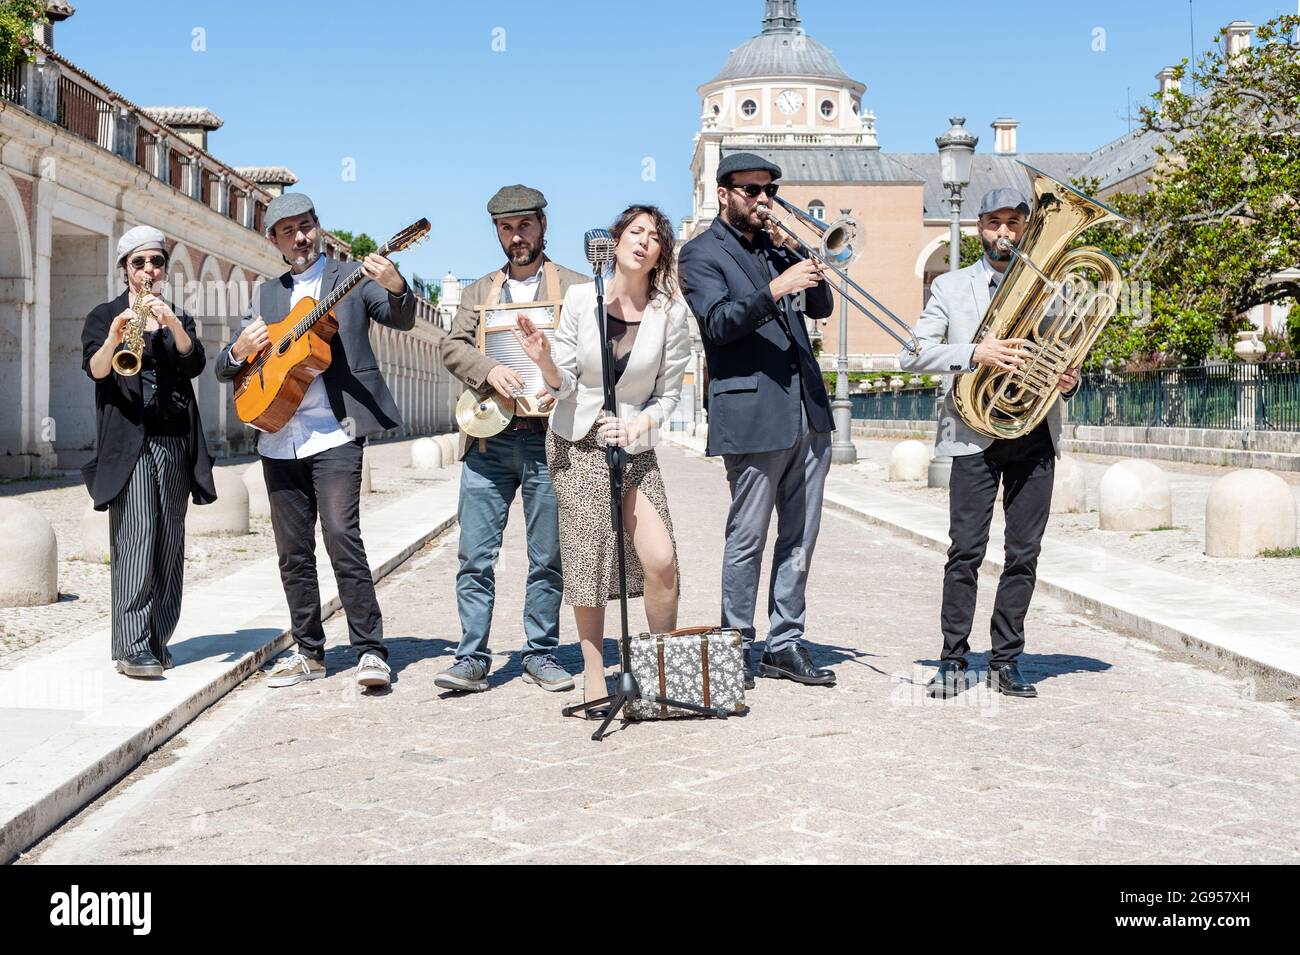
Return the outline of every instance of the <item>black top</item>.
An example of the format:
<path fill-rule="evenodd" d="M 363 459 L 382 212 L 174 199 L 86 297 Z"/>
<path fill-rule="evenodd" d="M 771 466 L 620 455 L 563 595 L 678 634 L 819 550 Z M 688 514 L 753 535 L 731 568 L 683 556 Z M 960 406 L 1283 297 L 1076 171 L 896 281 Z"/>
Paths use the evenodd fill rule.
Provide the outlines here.
<path fill-rule="evenodd" d="M 627 322 L 607 311 L 606 316 L 606 339 L 611 346 L 615 384 L 617 384 L 625 370 L 639 330 L 640 322 Z"/>
<path fill-rule="evenodd" d="M 93 381 L 96 412 L 96 456 L 81 469 L 96 510 L 105 510 L 127 485 L 148 434 L 166 434 L 150 427 L 175 429 L 182 420 L 187 423 L 181 434 L 188 436 L 191 471 L 190 493 L 194 504 L 207 504 L 217 499 L 211 471 L 212 463 L 191 381 L 204 370 L 206 359 L 192 316 L 171 306 L 193 343 L 190 353 L 179 355 L 172 333 L 164 328 L 147 334 L 140 375 L 122 376 L 111 370 L 104 379 L 93 379 L 88 364 L 105 340 L 113 319 L 128 307 L 129 296 L 125 291 L 114 300 L 97 306 L 86 318 L 82 334 L 83 368 Z M 145 391 L 153 390 L 152 409 L 146 413 Z M 145 381 L 147 368 L 152 368 L 153 388 L 149 389 Z M 166 405 L 159 405 L 154 399 L 165 396 Z"/>
<path fill-rule="evenodd" d="M 144 333 L 144 346 L 140 371 L 145 431 L 148 436 L 186 436 L 189 432 L 189 398 L 180 385 L 176 365 L 168 354 L 166 337 L 157 331 Z"/>

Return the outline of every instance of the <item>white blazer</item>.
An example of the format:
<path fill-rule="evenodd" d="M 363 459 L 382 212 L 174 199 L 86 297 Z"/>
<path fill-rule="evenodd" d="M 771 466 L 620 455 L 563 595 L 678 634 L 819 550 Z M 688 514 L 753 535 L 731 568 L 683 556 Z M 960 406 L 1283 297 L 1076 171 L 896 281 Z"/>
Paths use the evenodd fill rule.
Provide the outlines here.
<path fill-rule="evenodd" d="M 659 430 L 671 416 L 680 399 L 682 380 L 691 355 L 686 303 L 679 295 L 665 301 L 661 298 L 653 299 L 646 308 L 624 372 L 616 386 L 619 417 L 629 420 L 648 412 L 655 425 L 626 447 L 633 454 L 650 450 L 657 443 Z M 570 286 L 565 295 L 554 340 L 553 357 L 563 379 L 559 388 L 550 389 L 558 401 L 551 415 L 550 427 L 560 436 L 575 443 L 585 437 L 600 414 L 604 401 L 600 331 L 597 320 L 595 282 Z"/>

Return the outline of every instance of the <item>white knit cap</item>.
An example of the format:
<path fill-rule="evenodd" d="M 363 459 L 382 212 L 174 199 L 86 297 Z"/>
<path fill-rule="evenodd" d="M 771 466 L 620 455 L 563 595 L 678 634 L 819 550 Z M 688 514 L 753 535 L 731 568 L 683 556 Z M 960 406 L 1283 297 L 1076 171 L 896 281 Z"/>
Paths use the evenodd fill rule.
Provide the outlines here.
<path fill-rule="evenodd" d="M 163 233 L 157 229 L 149 226 L 137 226 L 127 231 L 118 242 L 116 248 L 119 265 L 133 253 L 139 250 L 156 248 L 166 253 L 166 239 Z"/>

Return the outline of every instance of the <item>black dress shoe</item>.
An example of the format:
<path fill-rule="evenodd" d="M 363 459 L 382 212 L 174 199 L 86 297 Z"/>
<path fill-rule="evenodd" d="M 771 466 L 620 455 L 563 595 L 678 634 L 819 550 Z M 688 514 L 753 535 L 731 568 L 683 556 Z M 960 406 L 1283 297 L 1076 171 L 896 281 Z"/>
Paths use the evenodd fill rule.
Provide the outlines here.
<path fill-rule="evenodd" d="M 743 669 L 744 689 L 749 690 L 754 689 L 756 684 L 756 673 L 753 662 L 752 652 L 749 648 L 742 651 L 743 657 Z"/>
<path fill-rule="evenodd" d="M 121 673 L 130 677 L 143 678 L 151 678 L 162 677 L 164 672 L 164 666 L 149 650 L 145 650 L 116 661 L 116 669 Z"/>
<path fill-rule="evenodd" d="M 1010 663 L 995 669 L 990 668 L 987 678 L 987 685 L 996 691 L 1003 694 L 1016 697 L 1037 697 L 1036 688 L 1025 680 L 1021 674 L 1016 664 Z"/>
<path fill-rule="evenodd" d="M 968 677 L 966 664 L 958 660 L 942 660 L 937 672 L 927 685 L 927 693 L 931 698 L 945 699 L 954 697 L 968 687 Z"/>
<path fill-rule="evenodd" d="M 765 651 L 761 657 L 760 672 L 763 676 L 788 679 L 808 685 L 833 685 L 836 679 L 834 672 L 828 669 L 819 669 L 813 665 L 806 647 L 800 644 L 775 653 Z"/>

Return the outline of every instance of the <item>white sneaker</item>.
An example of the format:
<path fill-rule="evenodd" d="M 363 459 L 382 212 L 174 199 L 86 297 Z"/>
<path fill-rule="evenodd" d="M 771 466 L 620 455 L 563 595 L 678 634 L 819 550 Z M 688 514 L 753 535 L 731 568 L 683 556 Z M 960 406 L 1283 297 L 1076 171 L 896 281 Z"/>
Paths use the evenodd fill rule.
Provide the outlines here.
<path fill-rule="evenodd" d="M 369 687 L 380 687 L 389 686 L 391 682 L 390 668 L 386 662 L 376 654 L 368 652 L 362 655 L 357 668 L 356 680 L 359 685 Z"/>
<path fill-rule="evenodd" d="M 269 672 L 266 683 L 270 687 L 285 687 L 312 680 L 320 679 L 326 677 L 326 669 L 323 663 L 295 651 L 288 656 L 279 660 Z"/>

